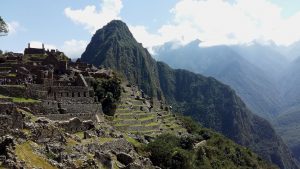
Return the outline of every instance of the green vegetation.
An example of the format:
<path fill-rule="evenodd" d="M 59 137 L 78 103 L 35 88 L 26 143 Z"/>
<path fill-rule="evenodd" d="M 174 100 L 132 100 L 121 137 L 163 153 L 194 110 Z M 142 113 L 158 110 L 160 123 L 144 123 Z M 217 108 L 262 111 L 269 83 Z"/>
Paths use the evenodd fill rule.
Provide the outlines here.
<path fill-rule="evenodd" d="M 42 157 L 33 152 L 32 146 L 30 145 L 35 143 L 29 141 L 22 144 L 17 145 L 16 148 L 15 152 L 17 156 L 19 159 L 24 161 L 26 166 L 29 168 L 44 168 L 51 169 L 55 169 L 57 168 L 51 165 Z"/>
<path fill-rule="evenodd" d="M 74 134 L 79 137 L 81 139 L 85 138 L 84 137 L 84 133 L 81 131 L 82 132 L 78 132 Z"/>
<path fill-rule="evenodd" d="M 11 77 L 16 77 L 16 74 L 14 73 L 10 73 L 6 76 Z"/>
<path fill-rule="evenodd" d="M 96 32 L 86 50 L 82 55 L 81 59 L 85 62 L 93 64 L 97 66 L 103 65 L 119 72 L 121 76 L 126 78 L 130 83 L 138 85 L 144 92 L 151 96 L 156 96 L 161 97 L 161 92 L 159 89 L 159 83 L 157 77 L 156 79 L 157 71 L 156 64 L 149 53 L 143 47 L 143 46 L 136 41 L 126 25 L 126 24 L 121 21 L 114 20 Z"/>
<path fill-rule="evenodd" d="M 8 34 L 9 31 L 8 26 L 4 20 L 3 20 L 1 16 L 0 17 L 0 36 L 4 36 Z"/>
<path fill-rule="evenodd" d="M 149 96 L 164 98 L 173 108 L 177 112 L 181 112 L 185 115 L 192 116 L 196 121 L 201 123 L 204 127 L 211 128 L 223 134 L 238 143 L 247 146 L 260 155 L 265 159 L 278 165 L 282 168 L 297 168 L 292 156 L 282 140 L 278 137 L 271 125 L 265 120 L 255 115 L 248 109 L 244 103 L 229 86 L 223 84 L 211 77 L 207 77 L 184 70 L 176 70 L 161 62 L 156 62 L 145 48 L 135 40 L 125 23 L 121 21 L 112 21 L 101 29 L 96 32 L 86 50 L 82 55 L 81 59 L 86 62 L 97 66 L 101 65 L 114 69 L 127 79 L 129 83 L 135 84 Z"/>
<path fill-rule="evenodd" d="M 182 118 L 182 121 L 187 128 L 190 135 L 180 137 L 170 134 L 164 134 L 159 136 L 153 141 L 146 145 L 145 151 L 149 152 L 151 161 L 156 165 L 162 168 L 182 169 L 180 168 L 191 169 L 201 168 L 210 169 L 220 169 L 245 168 L 249 169 L 256 168 L 266 168 L 271 169 L 276 167 L 269 164 L 248 149 L 238 145 L 221 135 L 208 129 L 203 128 L 195 122 L 189 118 Z"/>
<path fill-rule="evenodd" d="M 3 95 L 0 94 L 0 98 L 11 98 L 12 100 L 12 102 L 19 103 L 37 103 L 41 101 L 29 98 L 15 97 L 11 97 Z"/>
<path fill-rule="evenodd" d="M 282 137 L 289 147 L 293 153 L 295 157 L 299 162 L 300 160 L 300 122 L 299 124 L 300 118 L 300 110 L 298 105 L 298 108 L 292 109 L 292 111 L 290 111 L 278 116 L 274 121 L 273 123 L 278 132 Z"/>
<path fill-rule="evenodd" d="M 1 95 L 0 93 L 0 98 L 10 98 L 12 97 Z"/>
<path fill-rule="evenodd" d="M 41 101 L 29 98 L 24 98 L 12 97 L 13 101 L 13 102 L 18 103 L 37 103 Z"/>
<path fill-rule="evenodd" d="M 120 87 L 121 82 L 119 78 L 115 76 L 108 79 L 100 78 L 102 79 L 97 79 L 97 80 L 93 82 L 93 87 L 95 91 L 95 94 L 100 102 L 102 103 L 102 108 L 104 113 L 109 116 L 113 116 L 116 110 L 117 104 L 118 100 L 119 101 L 121 94 L 121 85 Z"/>
<path fill-rule="evenodd" d="M 29 118 L 31 122 L 35 122 L 37 119 L 38 118 L 31 113 L 22 109 L 18 108 L 17 107 L 17 111 L 24 113 L 28 118 L 29 116 Z"/>
<path fill-rule="evenodd" d="M 7 87 L 13 87 L 20 88 L 24 89 L 25 87 L 25 85 L 2 85 L 0 86 Z"/>
<path fill-rule="evenodd" d="M 102 137 L 103 138 L 99 138 L 99 143 L 102 144 L 109 142 L 111 142 L 115 139 L 114 138 L 110 138 Z"/>

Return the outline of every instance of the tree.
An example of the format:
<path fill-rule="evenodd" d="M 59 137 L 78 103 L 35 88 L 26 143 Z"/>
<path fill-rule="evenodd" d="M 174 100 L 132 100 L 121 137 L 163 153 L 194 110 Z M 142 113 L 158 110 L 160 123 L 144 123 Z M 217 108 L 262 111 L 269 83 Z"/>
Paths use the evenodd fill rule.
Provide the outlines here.
<path fill-rule="evenodd" d="M 95 95 L 97 98 L 102 104 L 102 109 L 105 115 L 113 116 L 115 112 L 117 105 L 115 104 L 119 101 L 121 94 L 121 83 L 120 79 L 114 76 L 108 79 L 101 78 L 103 79 L 97 79 L 97 80 L 93 82 L 93 86 L 95 93 Z"/>
<path fill-rule="evenodd" d="M 0 36 L 4 36 L 7 35 L 8 31 L 9 31 L 8 26 L 4 20 L 3 20 L 1 16 L 0 17 Z"/>

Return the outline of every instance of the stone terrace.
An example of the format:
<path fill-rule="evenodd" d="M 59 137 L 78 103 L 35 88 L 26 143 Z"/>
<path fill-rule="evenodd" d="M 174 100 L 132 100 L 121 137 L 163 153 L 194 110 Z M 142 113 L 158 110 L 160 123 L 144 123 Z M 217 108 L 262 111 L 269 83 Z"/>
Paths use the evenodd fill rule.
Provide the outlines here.
<path fill-rule="evenodd" d="M 116 112 L 114 117 L 113 124 L 118 130 L 125 131 L 129 133 L 140 134 L 144 134 L 155 135 L 166 132 L 171 132 L 176 134 L 180 134 L 186 131 L 180 124 L 175 115 L 169 111 L 165 111 L 166 107 L 156 106 L 161 104 L 157 101 L 156 101 L 153 108 L 151 108 L 150 100 L 148 100 L 142 97 L 141 91 L 134 87 L 130 87 L 123 85 L 124 91 L 122 92 L 121 101 L 117 108 Z"/>

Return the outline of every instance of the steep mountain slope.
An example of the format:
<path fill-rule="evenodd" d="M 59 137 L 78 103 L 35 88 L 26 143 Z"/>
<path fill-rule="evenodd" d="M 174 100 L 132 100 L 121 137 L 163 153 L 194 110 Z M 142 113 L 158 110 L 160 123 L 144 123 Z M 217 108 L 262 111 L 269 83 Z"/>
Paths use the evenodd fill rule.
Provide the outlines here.
<path fill-rule="evenodd" d="M 285 111 L 288 109 L 294 109 L 294 107 L 296 107 L 300 106 L 300 101 L 299 103 L 300 97 L 300 73 L 299 75 L 300 69 L 300 57 L 299 57 L 289 65 L 284 74 L 280 83 L 281 92 L 282 96 L 285 100 L 282 111 L 283 110 Z"/>
<path fill-rule="evenodd" d="M 142 90 L 143 90 L 150 95 L 155 96 L 161 97 L 161 92 L 159 88 L 159 82 L 155 77 L 158 75 L 157 71 L 156 62 L 152 58 L 148 51 L 141 46 L 133 37 L 128 28 L 125 24 L 118 22 L 111 22 L 110 24 L 101 29 L 96 32 L 91 41 L 88 45 L 85 51 L 82 55 L 82 61 L 89 63 L 92 63 L 97 66 L 104 65 L 111 68 L 115 70 L 125 70 L 120 72 L 129 81 L 140 86 Z"/>
<path fill-rule="evenodd" d="M 286 71 L 284 76 L 283 76 L 280 84 L 282 93 L 282 98 L 285 98 L 283 103 L 283 107 L 280 114 L 274 121 L 275 127 L 283 137 L 297 158 L 300 162 L 300 134 L 299 136 L 300 128 L 300 91 L 300 58 L 299 58 L 292 62 Z"/>
<path fill-rule="evenodd" d="M 147 50 L 143 48 L 141 44 L 138 44 L 129 31 L 125 23 L 118 21 L 113 21 L 96 32 L 91 42 L 82 56 L 83 60 L 89 63 L 113 67 L 123 75 L 130 81 L 135 82 L 148 94 L 154 96 L 161 91 L 168 102 L 179 108 L 184 114 L 193 116 L 206 127 L 210 127 L 222 133 L 228 137 L 243 145 L 249 146 L 253 150 L 266 159 L 273 162 L 282 168 L 297 168 L 288 150 L 282 141 L 276 134 L 267 121 L 254 115 L 248 110 L 243 102 L 236 96 L 235 92 L 225 85 L 212 78 L 207 78 L 203 76 L 183 70 L 174 70 L 162 63 L 157 63 L 152 59 Z"/>
<path fill-rule="evenodd" d="M 299 162 L 300 160 L 300 114 L 300 107 L 297 107 L 297 108 L 293 110 L 289 110 L 288 112 L 283 113 L 276 118 L 273 123 L 274 123 L 275 128 L 285 141 Z"/>
<path fill-rule="evenodd" d="M 182 47 L 175 48 L 177 49 L 172 48 L 172 43 L 168 43 L 156 49 L 157 59 L 165 62 L 176 68 L 183 68 L 195 72 L 214 77 L 224 83 L 229 85 L 235 89 L 251 110 L 262 117 L 272 119 L 278 111 L 280 103 L 277 90 L 274 86 L 273 80 L 266 75 L 263 70 L 252 64 L 229 47 L 225 46 L 203 47 L 199 47 L 199 41 L 194 41 Z"/>

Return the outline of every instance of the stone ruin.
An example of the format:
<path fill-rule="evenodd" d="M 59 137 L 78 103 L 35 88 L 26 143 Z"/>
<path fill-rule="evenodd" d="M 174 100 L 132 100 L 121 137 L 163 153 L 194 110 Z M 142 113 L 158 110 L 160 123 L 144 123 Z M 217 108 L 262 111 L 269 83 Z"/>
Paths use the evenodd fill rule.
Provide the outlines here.
<path fill-rule="evenodd" d="M 27 107 L 37 116 L 46 117 L 52 120 L 67 120 L 71 118 L 76 117 L 82 120 L 98 120 L 100 119 L 95 117 L 102 115 L 102 107 L 100 102 L 95 98 L 94 91 L 91 85 L 91 81 L 96 78 L 108 78 L 112 76 L 112 71 L 105 69 L 99 69 L 92 65 L 84 63 L 79 59 L 75 62 L 66 57 L 64 53 L 57 50 L 46 50 L 44 47 L 40 48 L 32 48 L 28 43 L 28 47 L 24 50 L 24 54 L 8 53 L 0 58 L 0 92 L 6 90 L 4 85 L 24 85 L 26 89 L 21 95 L 21 97 L 32 98 L 40 100 L 42 102 L 31 104 L 18 104 L 23 107 Z M 5 94 L 10 93 L 11 92 L 5 92 Z"/>
<path fill-rule="evenodd" d="M 77 132 L 89 130 L 95 128 L 93 121 L 89 120 L 85 121 L 81 121 L 79 118 L 75 117 L 67 121 L 62 121 L 58 122 L 58 125 L 62 128 L 64 128 L 66 132 L 71 133 L 75 133 Z"/>
<path fill-rule="evenodd" d="M 14 104 L 5 102 L 0 102 L 0 112 L 1 110 L 0 119 L 0 136 L 3 136 L 10 132 L 8 131 L 10 130 L 19 129 L 23 129 L 23 123 L 25 116 L 24 114 L 18 111 Z"/>

